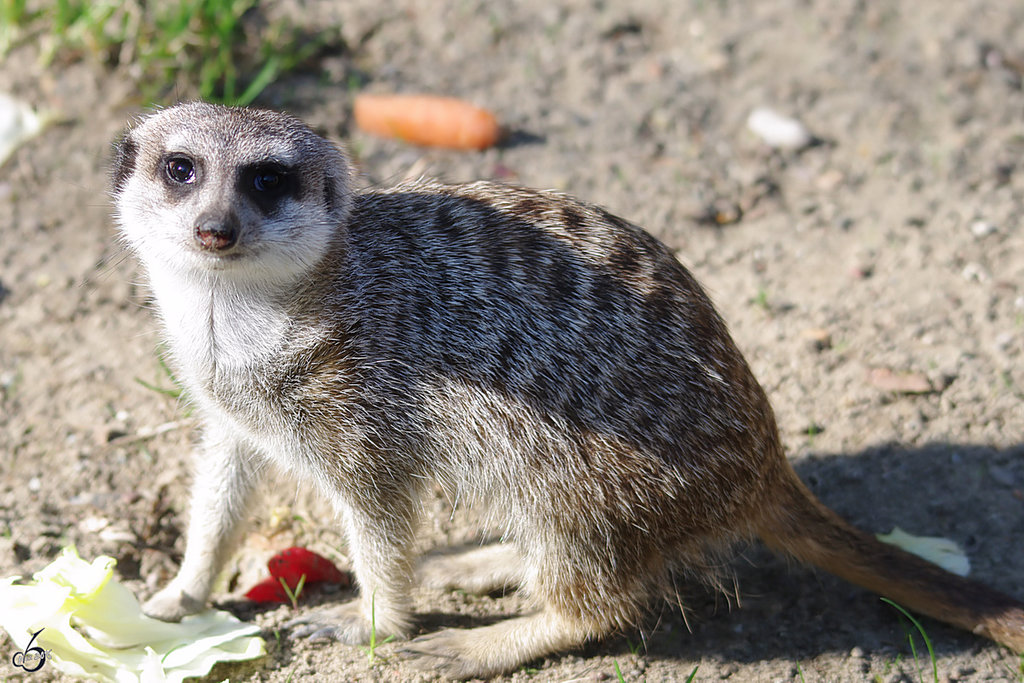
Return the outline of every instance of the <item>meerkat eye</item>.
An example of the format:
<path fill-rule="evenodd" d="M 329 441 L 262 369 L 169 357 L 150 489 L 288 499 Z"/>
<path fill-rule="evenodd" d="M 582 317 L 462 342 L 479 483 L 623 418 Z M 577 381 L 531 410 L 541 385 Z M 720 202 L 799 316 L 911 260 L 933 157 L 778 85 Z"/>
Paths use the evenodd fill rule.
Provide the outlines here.
<path fill-rule="evenodd" d="M 166 164 L 166 172 L 168 177 L 173 181 L 180 184 L 185 184 L 193 182 L 195 178 L 195 169 L 194 164 L 191 159 L 181 156 L 174 156 L 169 159 Z"/>
<path fill-rule="evenodd" d="M 285 174 L 277 169 L 268 167 L 260 167 L 254 172 L 252 182 L 253 189 L 261 193 L 274 194 L 280 193 L 284 188 L 286 180 Z"/>
<path fill-rule="evenodd" d="M 287 167 L 275 162 L 267 161 L 243 168 L 238 180 L 240 190 L 250 197 L 265 213 L 271 213 L 277 210 L 283 199 L 289 196 L 297 196 L 299 185 L 299 178 Z"/>

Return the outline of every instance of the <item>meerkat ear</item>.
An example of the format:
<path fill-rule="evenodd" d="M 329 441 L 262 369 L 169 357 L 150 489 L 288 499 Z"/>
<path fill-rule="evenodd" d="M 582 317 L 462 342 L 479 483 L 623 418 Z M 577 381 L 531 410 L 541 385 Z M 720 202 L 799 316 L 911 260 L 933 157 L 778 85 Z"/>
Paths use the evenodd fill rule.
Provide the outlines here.
<path fill-rule="evenodd" d="M 352 203 L 353 193 L 353 172 L 347 156 L 342 150 L 332 145 L 323 180 L 324 203 L 328 211 L 340 221 L 346 220 Z"/>
<path fill-rule="evenodd" d="M 111 169 L 111 182 L 114 193 L 120 193 L 129 176 L 134 173 L 138 148 L 130 130 L 127 130 L 115 144 L 115 149 Z"/>

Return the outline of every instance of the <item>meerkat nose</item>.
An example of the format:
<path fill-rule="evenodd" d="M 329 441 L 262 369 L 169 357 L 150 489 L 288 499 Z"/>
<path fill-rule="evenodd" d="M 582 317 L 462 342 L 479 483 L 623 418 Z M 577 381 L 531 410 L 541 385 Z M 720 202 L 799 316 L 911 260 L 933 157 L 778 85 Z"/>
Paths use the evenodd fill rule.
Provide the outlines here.
<path fill-rule="evenodd" d="M 201 215 L 197 222 L 194 233 L 194 237 L 200 247 L 206 250 L 215 252 L 226 251 L 233 247 L 238 240 L 239 230 L 238 220 L 233 212 L 219 213 Z"/>

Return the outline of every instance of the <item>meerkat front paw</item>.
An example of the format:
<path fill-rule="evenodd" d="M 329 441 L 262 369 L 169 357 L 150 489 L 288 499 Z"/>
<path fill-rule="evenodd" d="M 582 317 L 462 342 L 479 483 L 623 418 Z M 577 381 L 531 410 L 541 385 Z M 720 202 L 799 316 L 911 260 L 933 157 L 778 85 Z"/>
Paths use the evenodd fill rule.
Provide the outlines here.
<path fill-rule="evenodd" d="M 284 625 L 291 630 L 291 638 L 308 638 L 312 640 L 334 640 L 348 644 L 357 645 L 368 644 L 372 639 L 379 643 L 385 639 L 406 639 L 409 629 L 406 619 L 384 614 L 378 611 L 373 622 L 365 615 L 360 601 L 356 600 L 342 605 L 317 610 L 305 615 L 291 620 Z"/>
<path fill-rule="evenodd" d="M 141 606 L 143 613 L 156 619 L 169 622 L 177 622 L 186 616 L 200 612 L 205 605 L 205 600 L 194 597 L 187 591 L 172 583 L 153 596 Z"/>

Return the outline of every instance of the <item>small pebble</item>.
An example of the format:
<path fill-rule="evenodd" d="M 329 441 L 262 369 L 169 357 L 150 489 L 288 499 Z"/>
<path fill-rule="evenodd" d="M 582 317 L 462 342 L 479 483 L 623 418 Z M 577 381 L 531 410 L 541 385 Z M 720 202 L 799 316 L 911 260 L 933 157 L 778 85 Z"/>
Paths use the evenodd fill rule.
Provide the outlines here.
<path fill-rule="evenodd" d="M 82 520 L 78 525 L 80 530 L 86 533 L 96 533 L 108 527 L 110 523 L 108 519 L 94 516 L 90 516 Z"/>
<path fill-rule="evenodd" d="M 800 149 L 812 143 L 813 137 L 807 128 L 797 119 L 785 116 L 771 109 L 764 107 L 758 107 L 752 111 L 747 120 L 747 127 L 771 147 L 785 149 Z"/>
<path fill-rule="evenodd" d="M 983 282 L 988 281 L 989 277 L 987 271 L 979 264 L 972 261 L 965 266 L 962 272 L 962 276 L 966 281 Z"/>
<path fill-rule="evenodd" d="M 836 169 L 832 169 L 823 173 L 816 179 L 815 183 L 818 189 L 824 192 L 831 192 L 841 185 L 845 181 L 845 177 L 843 173 Z"/>
<path fill-rule="evenodd" d="M 998 230 L 997 226 L 989 222 L 982 220 L 976 220 L 971 224 L 970 229 L 973 235 L 980 238 L 996 233 Z"/>
<path fill-rule="evenodd" d="M 99 532 L 99 539 L 108 543 L 117 543 L 121 542 L 130 543 L 134 543 L 138 541 L 137 537 L 132 532 L 125 530 L 121 530 L 113 528 L 106 528 Z"/>
<path fill-rule="evenodd" d="M 801 336 L 807 341 L 810 348 L 815 351 L 823 351 L 832 348 L 832 337 L 828 330 L 821 328 L 810 328 L 802 331 Z"/>
<path fill-rule="evenodd" d="M 849 273 L 851 278 L 858 280 L 870 279 L 874 272 L 874 266 L 866 264 L 864 265 L 856 265 L 851 267 Z"/>

